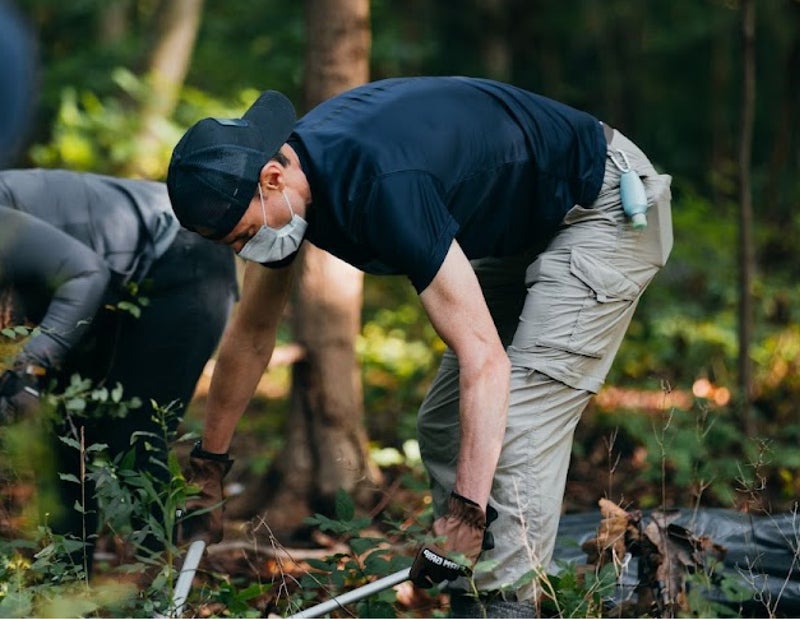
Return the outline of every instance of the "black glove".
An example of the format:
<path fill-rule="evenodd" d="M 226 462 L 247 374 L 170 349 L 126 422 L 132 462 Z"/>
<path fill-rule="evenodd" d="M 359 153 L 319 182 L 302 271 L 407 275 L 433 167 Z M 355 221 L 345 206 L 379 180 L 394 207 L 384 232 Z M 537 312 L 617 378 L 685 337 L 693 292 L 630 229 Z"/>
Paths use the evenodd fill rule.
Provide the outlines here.
<path fill-rule="evenodd" d="M 484 534 L 482 545 L 482 550 L 491 550 L 495 548 L 495 542 L 493 534 L 489 529 L 490 525 L 499 517 L 499 514 L 495 508 L 490 505 L 487 505 L 486 516 L 486 527 Z"/>
<path fill-rule="evenodd" d="M 441 546 L 429 544 L 423 545 L 419 550 L 410 569 L 410 578 L 417 587 L 429 588 L 445 580 L 451 581 L 461 576 L 471 576 L 473 566 L 484 547 L 487 522 L 486 514 L 476 502 L 452 492 L 448 502 L 448 513 L 435 521 L 433 525 L 434 536 L 445 539 Z M 461 554 L 466 557 L 468 564 L 462 564 L 451 559 L 454 554 Z"/>
<path fill-rule="evenodd" d="M 7 370 L 0 377 L 0 424 L 11 423 L 28 416 L 34 415 L 38 409 L 41 390 L 40 385 L 43 381 L 45 371 L 41 367 L 32 365 L 23 366 L 19 365 L 13 370 Z"/>
<path fill-rule="evenodd" d="M 418 551 L 410 570 L 410 579 L 419 588 L 430 588 L 444 581 L 452 581 L 461 576 L 471 576 L 471 569 L 448 558 L 440 548 L 434 545 L 424 545 Z"/>
<path fill-rule="evenodd" d="M 185 509 L 185 516 L 179 525 L 178 541 L 186 543 L 200 538 L 208 543 L 221 542 L 223 535 L 223 490 L 222 481 L 234 462 L 227 453 L 221 454 L 208 452 L 202 449 L 201 442 L 197 441 L 190 455 L 190 464 L 186 482 L 199 488 L 199 494 L 188 498 Z"/>

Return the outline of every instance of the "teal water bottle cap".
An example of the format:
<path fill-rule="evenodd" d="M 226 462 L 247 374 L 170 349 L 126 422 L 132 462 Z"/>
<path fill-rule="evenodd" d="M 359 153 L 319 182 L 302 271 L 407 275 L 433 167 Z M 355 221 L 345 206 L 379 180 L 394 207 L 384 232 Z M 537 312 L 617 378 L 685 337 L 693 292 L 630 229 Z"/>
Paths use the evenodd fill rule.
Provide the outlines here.
<path fill-rule="evenodd" d="M 631 216 L 631 220 L 633 228 L 638 229 L 645 228 L 647 225 L 647 219 L 645 213 L 639 212 L 640 213 L 635 213 Z"/>

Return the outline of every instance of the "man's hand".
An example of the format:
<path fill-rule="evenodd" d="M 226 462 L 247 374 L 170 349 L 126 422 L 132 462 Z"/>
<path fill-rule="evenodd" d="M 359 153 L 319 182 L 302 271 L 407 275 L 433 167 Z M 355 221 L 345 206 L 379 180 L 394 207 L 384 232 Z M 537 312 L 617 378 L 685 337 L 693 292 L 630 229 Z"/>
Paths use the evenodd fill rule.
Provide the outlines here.
<path fill-rule="evenodd" d="M 199 494 L 188 499 L 186 505 L 186 515 L 179 525 L 179 541 L 184 542 L 201 539 L 208 543 L 216 543 L 221 541 L 223 536 L 223 479 L 230 469 L 233 463 L 228 454 L 221 454 L 206 452 L 197 441 L 190 455 L 190 464 L 187 480 L 189 484 L 199 487 Z"/>
<path fill-rule="evenodd" d="M 41 373 L 16 370 L 6 370 L 0 377 L 0 423 L 10 423 L 35 414 L 39 407 L 40 387 L 40 376 L 45 376 L 42 368 Z"/>
<path fill-rule="evenodd" d="M 446 580 L 450 581 L 462 576 L 469 576 L 484 546 L 484 536 L 487 525 L 486 513 L 475 502 L 452 492 L 448 502 L 448 513 L 433 523 L 433 533 L 438 538 L 443 538 L 441 545 L 425 545 L 419 550 L 411 567 L 410 578 L 418 587 L 427 588 Z"/>

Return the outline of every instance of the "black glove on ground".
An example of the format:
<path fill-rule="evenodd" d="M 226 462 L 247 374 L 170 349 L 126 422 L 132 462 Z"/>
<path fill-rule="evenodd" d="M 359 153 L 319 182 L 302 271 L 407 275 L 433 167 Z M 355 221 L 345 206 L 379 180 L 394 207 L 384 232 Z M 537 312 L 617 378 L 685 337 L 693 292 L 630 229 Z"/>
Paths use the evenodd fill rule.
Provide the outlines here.
<path fill-rule="evenodd" d="M 199 487 L 199 494 L 187 499 L 184 519 L 179 523 L 179 542 L 188 542 L 198 539 L 205 540 L 207 544 L 221 542 L 223 535 L 223 479 L 234 463 L 227 453 L 221 454 L 206 452 L 197 441 L 190 455 L 190 464 L 186 482 Z"/>
<path fill-rule="evenodd" d="M 428 588 L 446 580 L 450 581 L 462 576 L 469 576 L 484 546 L 484 537 L 487 524 L 486 514 L 476 502 L 452 492 L 448 502 L 448 513 L 433 523 L 433 532 L 436 537 L 445 539 L 440 545 L 426 544 L 420 548 L 411 566 L 410 577 L 413 583 L 419 587 Z M 462 564 L 451 559 L 454 554 L 460 554 L 466 557 L 468 564 Z"/>

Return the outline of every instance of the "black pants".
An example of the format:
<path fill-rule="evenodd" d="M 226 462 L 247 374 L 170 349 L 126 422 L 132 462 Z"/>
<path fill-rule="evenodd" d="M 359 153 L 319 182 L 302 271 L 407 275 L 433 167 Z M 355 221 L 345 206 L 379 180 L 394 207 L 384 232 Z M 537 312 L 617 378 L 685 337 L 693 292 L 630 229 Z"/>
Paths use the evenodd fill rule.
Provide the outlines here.
<path fill-rule="evenodd" d="M 90 333 L 75 353 L 70 356 L 61 375 L 62 382 L 68 382 L 71 375 L 77 373 L 111 390 L 118 382 L 123 388 L 125 401 L 136 395 L 143 404 L 121 419 L 95 418 L 66 420 L 59 432 L 71 434 L 83 424 L 86 446 L 102 443 L 108 445 L 111 459 L 136 447 L 135 469 L 149 472 L 155 479 L 166 480 L 169 474 L 158 462 L 166 463 L 168 447 L 162 438 L 163 432 L 153 420 L 152 400 L 162 408 L 177 400 L 178 405 L 170 421 L 170 431 L 174 432 L 192 395 L 205 364 L 216 348 L 237 295 L 234 257 L 229 248 L 207 241 L 193 233 L 181 231 L 166 254 L 156 262 L 140 285 L 139 295 L 150 299 L 138 318 L 119 310 L 104 310 L 96 318 Z M 62 510 L 53 523 L 53 531 L 81 536 L 84 526 L 89 535 L 96 533 L 98 526 L 94 486 L 89 484 L 84 493 L 85 516 L 72 508 L 82 498 L 80 486 L 70 482 L 60 482 L 58 488 Z M 81 452 L 54 439 L 57 471 L 78 474 L 81 462 Z M 156 451 L 144 450 L 142 442 L 132 442 L 135 433 L 152 432 L 159 438 L 147 437 L 147 443 Z M 153 518 L 162 519 L 154 505 Z"/>

